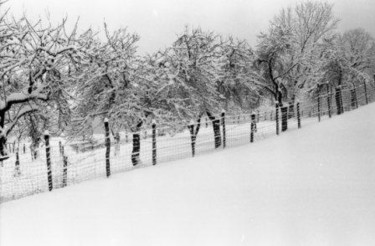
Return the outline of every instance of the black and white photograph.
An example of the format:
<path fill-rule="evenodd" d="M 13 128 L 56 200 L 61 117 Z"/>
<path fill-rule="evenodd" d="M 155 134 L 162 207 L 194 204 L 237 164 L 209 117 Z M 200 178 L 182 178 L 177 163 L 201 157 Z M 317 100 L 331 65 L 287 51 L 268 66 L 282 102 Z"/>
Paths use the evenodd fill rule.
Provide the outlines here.
<path fill-rule="evenodd" d="M 0 0 L 0 246 L 371 246 L 375 245 L 375 0 L 369 0 L 23 0 Z"/>

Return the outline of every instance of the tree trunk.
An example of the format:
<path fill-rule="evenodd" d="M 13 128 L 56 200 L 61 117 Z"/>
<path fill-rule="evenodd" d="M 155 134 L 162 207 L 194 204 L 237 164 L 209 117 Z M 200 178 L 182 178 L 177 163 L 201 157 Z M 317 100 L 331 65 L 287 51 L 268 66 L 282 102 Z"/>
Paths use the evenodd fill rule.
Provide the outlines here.
<path fill-rule="evenodd" d="M 140 129 L 143 123 L 143 121 L 141 121 L 137 124 L 136 128 L 136 132 L 133 133 L 133 145 L 132 154 L 131 158 L 133 166 L 136 166 L 140 161 Z"/>
<path fill-rule="evenodd" d="M 213 127 L 214 136 L 214 140 L 215 148 L 219 148 L 221 145 L 221 138 L 220 123 L 220 119 L 217 119 L 213 116 L 212 116 L 210 112 L 207 112 L 207 114 L 212 123 Z"/>
<path fill-rule="evenodd" d="M 220 120 L 216 119 L 217 120 L 212 121 L 213 125 L 214 136 L 215 142 L 215 148 L 219 148 L 221 145 L 221 137 L 220 124 Z"/>
<path fill-rule="evenodd" d="M 133 133 L 133 141 L 132 158 L 132 162 L 133 166 L 135 166 L 139 163 L 140 147 L 140 136 L 139 132 L 137 133 Z"/>
<path fill-rule="evenodd" d="M 194 157 L 195 155 L 195 148 L 197 135 L 199 131 L 200 127 L 201 118 L 200 117 L 197 121 L 197 122 L 196 126 L 193 121 L 192 121 L 188 127 L 190 133 L 191 139 L 192 156 Z M 207 123 L 207 120 L 206 121 Z"/>
<path fill-rule="evenodd" d="M 0 137 L 0 156 L 1 160 L 5 160 L 3 158 L 7 159 L 6 157 L 7 155 L 5 149 L 6 140 L 5 137 Z"/>
<path fill-rule="evenodd" d="M 343 107 L 342 94 L 341 88 L 337 87 L 339 88 L 334 89 L 336 90 L 335 100 L 336 99 L 337 114 L 339 115 L 343 113 L 344 111 Z"/>
<path fill-rule="evenodd" d="M 327 90 L 327 99 L 328 115 L 330 119 L 332 115 L 331 108 L 331 93 L 329 89 L 328 85 L 328 83 L 326 88 Z"/>
<path fill-rule="evenodd" d="M 192 158 L 193 157 L 195 156 L 195 147 L 196 135 L 194 133 L 194 125 L 189 125 L 188 127 L 190 132 L 191 140 Z"/>
<path fill-rule="evenodd" d="M 356 88 L 354 87 L 351 91 L 351 105 L 352 109 L 358 108 L 357 104 L 358 105 L 357 99 Z"/>
<path fill-rule="evenodd" d="M 4 134 L 6 133 L 2 133 L 2 134 L 0 138 L 0 161 L 4 160 L 8 158 L 5 148 L 6 142 L 6 136 Z M 0 125 L 4 130 L 4 126 L 5 118 L 4 120 L 5 114 L 3 111 L 0 115 Z"/>

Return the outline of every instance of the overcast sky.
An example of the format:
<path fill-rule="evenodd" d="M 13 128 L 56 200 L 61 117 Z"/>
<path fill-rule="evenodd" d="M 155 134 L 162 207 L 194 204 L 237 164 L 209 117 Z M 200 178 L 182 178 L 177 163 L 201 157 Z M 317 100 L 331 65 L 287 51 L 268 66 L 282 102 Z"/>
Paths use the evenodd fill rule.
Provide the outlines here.
<path fill-rule="evenodd" d="M 251 45 L 256 45 L 257 35 L 262 31 L 267 30 L 270 19 L 278 13 L 280 9 L 295 4 L 298 0 L 9 0 L 6 4 L 12 14 L 19 16 L 24 13 L 32 19 L 40 17 L 44 18 L 49 11 L 52 20 L 57 21 L 67 15 L 71 22 L 80 15 L 80 27 L 84 29 L 90 27 L 98 30 L 102 28 L 103 20 L 107 22 L 111 30 L 127 26 L 131 32 L 136 32 L 142 37 L 138 47 L 141 52 L 152 52 L 169 45 L 175 40 L 176 34 L 181 33 L 186 25 L 215 31 L 225 35 L 231 34 L 237 37 L 247 39 Z M 364 28 L 375 37 L 375 0 L 327 0 L 334 4 L 335 15 L 341 19 L 340 30 L 345 30 L 360 27 Z"/>

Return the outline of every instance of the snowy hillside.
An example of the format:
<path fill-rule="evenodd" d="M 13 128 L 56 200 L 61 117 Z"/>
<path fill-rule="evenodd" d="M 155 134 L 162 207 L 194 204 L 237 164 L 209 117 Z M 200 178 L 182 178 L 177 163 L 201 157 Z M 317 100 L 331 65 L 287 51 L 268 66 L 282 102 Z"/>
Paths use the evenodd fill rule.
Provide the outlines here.
<path fill-rule="evenodd" d="M 0 204 L 0 246 L 21 245 L 91 245 L 245 245 L 372 245 L 375 240 L 375 135 L 374 127 L 375 115 L 375 103 L 316 124 L 312 124 L 279 136 L 266 139 L 260 142 L 188 159 L 114 175 L 109 179 L 96 179 L 62 189 Z"/>

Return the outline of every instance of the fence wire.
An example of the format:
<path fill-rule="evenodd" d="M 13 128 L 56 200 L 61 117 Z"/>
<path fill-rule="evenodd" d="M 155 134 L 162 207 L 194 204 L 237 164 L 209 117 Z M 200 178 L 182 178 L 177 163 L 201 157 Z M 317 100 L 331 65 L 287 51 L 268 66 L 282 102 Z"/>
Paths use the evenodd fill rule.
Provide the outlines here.
<path fill-rule="evenodd" d="M 263 139 L 303 127 L 358 108 L 374 101 L 375 97 L 375 91 L 373 87 L 363 85 L 355 88 L 342 89 L 331 93 L 321 93 L 309 100 L 287 104 L 282 107 L 277 106 L 272 110 L 244 114 L 219 116 L 215 117 L 219 123 L 219 131 L 214 131 L 213 122 L 206 117 L 201 120 L 199 133 L 193 139 L 188 127 L 196 127 L 196 125 L 181 127 L 181 131 L 172 135 L 168 134 L 168 129 L 156 127 L 156 133 L 154 138 L 151 129 L 143 129 L 139 132 L 140 138 L 139 163 L 134 167 L 132 159 L 133 144 L 132 133 L 120 132 L 120 138 L 116 140 L 111 135 L 109 166 L 111 175 L 116 173 L 128 171 L 137 168 L 150 166 L 191 157 L 236 146 L 247 144 L 255 144 Z M 52 190 L 72 185 L 87 180 L 109 176 L 106 169 L 106 154 L 107 148 L 105 134 L 96 134 L 92 143 L 75 142 L 77 143 L 66 142 L 63 138 L 54 137 L 50 138 L 50 156 L 51 164 L 50 171 L 51 181 L 48 180 L 48 171 L 45 142 L 35 153 L 28 147 L 30 143 L 21 143 L 16 148 L 14 144 L 6 146 L 10 152 L 10 158 L 0 163 L 0 203 L 43 192 L 49 191 L 52 184 Z"/>

